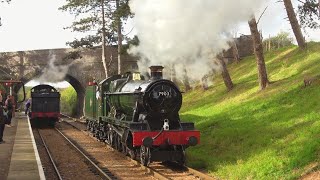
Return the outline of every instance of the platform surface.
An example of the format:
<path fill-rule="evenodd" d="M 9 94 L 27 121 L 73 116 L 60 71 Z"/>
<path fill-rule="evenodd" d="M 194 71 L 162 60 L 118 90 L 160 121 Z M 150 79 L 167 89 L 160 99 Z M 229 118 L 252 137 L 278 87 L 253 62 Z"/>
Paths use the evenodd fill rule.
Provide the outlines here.
<path fill-rule="evenodd" d="M 16 118 L 15 116 L 12 122 L 13 127 L 5 127 L 4 136 L 3 138 L 5 142 L 4 144 L 0 144 L 0 179 L 17 180 L 34 180 L 45 179 L 42 168 L 40 159 L 37 152 L 36 146 L 34 142 L 33 136 L 29 122 L 27 118 L 24 114 L 20 113 L 16 113 Z"/>

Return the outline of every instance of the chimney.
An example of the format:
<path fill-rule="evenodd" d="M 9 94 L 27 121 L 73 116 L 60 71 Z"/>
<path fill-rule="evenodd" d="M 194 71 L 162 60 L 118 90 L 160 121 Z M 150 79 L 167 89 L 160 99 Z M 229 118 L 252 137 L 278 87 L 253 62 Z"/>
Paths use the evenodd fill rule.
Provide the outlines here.
<path fill-rule="evenodd" d="M 151 75 L 151 80 L 156 80 L 161 79 L 163 78 L 163 74 L 162 71 L 164 67 L 162 66 L 150 66 L 149 69 L 150 67 Z"/>

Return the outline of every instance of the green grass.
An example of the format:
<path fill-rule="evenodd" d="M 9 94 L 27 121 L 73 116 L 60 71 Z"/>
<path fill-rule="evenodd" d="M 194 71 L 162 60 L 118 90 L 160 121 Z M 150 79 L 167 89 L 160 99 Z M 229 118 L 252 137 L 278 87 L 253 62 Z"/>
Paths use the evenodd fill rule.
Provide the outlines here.
<path fill-rule="evenodd" d="M 214 81 L 214 85 L 207 90 L 197 89 L 184 94 L 184 102 L 180 113 L 182 121 L 193 121 L 201 133 L 201 145 L 187 149 L 188 165 L 195 168 L 206 170 L 213 176 L 223 179 L 296 179 L 309 170 L 309 165 L 320 160 L 320 88 L 319 83 L 303 88 L 303 77 L 312 77 L 320 74 L 320 43 L 309 43 L 306 51 L 299 50 L 296 46 L 287 47 L 265 54 L 267 68 L 269 79 L 272 82 L 265 91 L 259 91 L 256 63 L 253 56 L 243 59 L 240 64 L 232 64 L 227 67 L 235 84 L 235 88 L 231 92 L 227 92 L 222 80 L 219 76 Z"/>

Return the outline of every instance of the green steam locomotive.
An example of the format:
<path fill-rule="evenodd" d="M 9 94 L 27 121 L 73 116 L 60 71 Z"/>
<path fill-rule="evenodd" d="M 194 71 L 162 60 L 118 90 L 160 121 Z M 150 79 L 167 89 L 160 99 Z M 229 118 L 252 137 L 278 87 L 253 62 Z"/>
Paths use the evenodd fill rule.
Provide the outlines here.
<path fill-rule="evenodd" d="M 190 146 L 194 146 L 200 142 L 200 132 L 194 128 L 194 123 L 186 122 L 181 122 L 178 113 L 182 104 L 182 94 L 176 85 L 172 82 L 162 78 L 163 66 L 151 66 L 151 76 L 148 80 L 139 73 L 127 73 L 123 75 L 114 75 L 98 83 L 91 81 L 86 89 L 85 106 L 85 116 L 87 123 L 87 128 L 98 139 L 105 142 L 114 148 L 130 156 L 134 159 L 139 159 L 143 165 L 147 165 L 151 162 L 156 161 L 173 161 L 181 164 L 185 164 L 185 149 Z"/>

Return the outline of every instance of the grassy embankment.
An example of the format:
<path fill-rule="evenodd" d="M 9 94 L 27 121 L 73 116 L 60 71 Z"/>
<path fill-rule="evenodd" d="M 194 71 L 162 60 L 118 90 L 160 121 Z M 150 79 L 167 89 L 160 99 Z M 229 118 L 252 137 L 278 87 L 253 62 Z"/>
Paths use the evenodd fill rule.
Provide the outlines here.
<path fill-rule="evenodd" d="M 187 152 L 188 166 L 207 170 L 211 175 L 224 179 L 295 179 L 307 172 L 314 166 L 319 167 L 320 153 L 320 87 L 319 82 L 304 88 L 303 78 L 320 75 L 320 43 L 308 43 L 308 51 L 301 51 L 295 46 L 282 48 L 265 54 L 267 70 L 271 84 L 266 90 L 260 92 L 258 87 L 256 62 L 253 56 L 245 58 L 238 64 L 232 64 L 227 67 L 236 86 L 232 91 L 227 93 L 221 78 L 217 77 L 213 85 L 206 92 L 199 88 L 184 95 L 184 102 L 181 112 L 181 119 L 185 121 L 193 121 L 201 132 L 201 144 L 195 147 L 189 148 Z"/>

